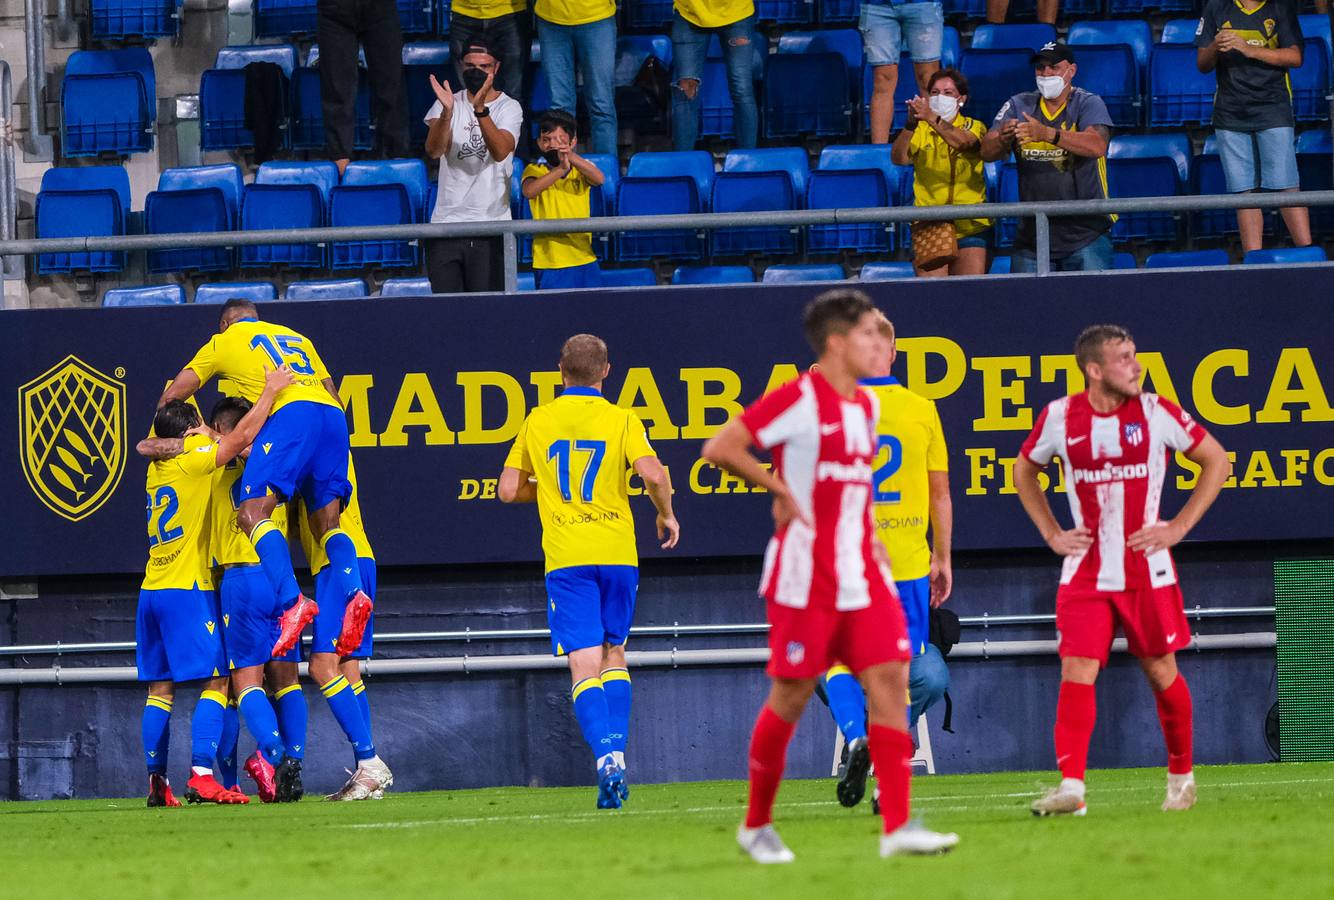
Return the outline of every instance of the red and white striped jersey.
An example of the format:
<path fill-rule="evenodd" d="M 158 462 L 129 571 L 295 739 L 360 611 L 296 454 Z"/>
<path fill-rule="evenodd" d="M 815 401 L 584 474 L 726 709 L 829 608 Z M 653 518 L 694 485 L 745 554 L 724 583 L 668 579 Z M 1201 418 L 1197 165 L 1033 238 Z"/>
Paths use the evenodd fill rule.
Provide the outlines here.
<path fill-rule="evenodd" d="M 1086 392 L 1052 401 L 1044 410 L 1020 451 L 1033 463 L 1044 467 L 1060 456 L 1073 522 L 1092 531 L 1095 543 L 1084 553 L 1065 557 L 1060 584 L 1097 591 L 1125 591 L 1176 584 L 1177 576 L 1170 552 L 1165 549 L 1150 556 L 1127 550 L 1126 537 L 1159 520 L 1160 504 L 1171 452 L 1194 449 L 1208 433 L 1175 403 L 1147 392 L 1105 415 L 1094 412 Z"/>
<path fill-rule="evenodd" d="M 772 450 L 774 471 L 784 480 L 810 525 L 796 519 L 777 531 L 766 549 L 760 592 L 766 599 L 784 606 L 851 611 L 894 597 L 888 566 L 876 559 L 873 549 L 872 480 L 879 412 L 875 394 L 859 386 L 855 399 L 842 398 L 821 374 L 809 373 L 771 392 L 745 410 L 740 418 L 759 447 Z"/>

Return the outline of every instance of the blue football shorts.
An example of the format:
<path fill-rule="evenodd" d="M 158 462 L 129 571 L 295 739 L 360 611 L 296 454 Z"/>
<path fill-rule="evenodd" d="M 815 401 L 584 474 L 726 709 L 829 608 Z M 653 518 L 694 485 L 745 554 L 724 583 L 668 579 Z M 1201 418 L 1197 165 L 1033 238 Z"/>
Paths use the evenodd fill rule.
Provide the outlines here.
<path fill-rule="evenodd" d="M 260 565 L 225 568 L 219 593 L 224 626 L 224 644 L 230 668 L 239 669 L 262 665 L 272 660 L 271 651 L 280 634 L 279 618 L 285 609 Z M 301 662 L 299 645 L 278 659 L 282 661 Z"/>
<path fill-rule="evenodd" d="M 895 582 L 907 623 L 909 637 L 914 657 L 921 655 L 925 650 L 929 637 L 930 587 L 928 575 L 917 579 Z"/>
<path fill-rule="evenodd" d="M 638 567 L 629 565 L 587 565 L 561 568 L 547 573 L 548 619 L 554 656 L 561 656 L 576 650 L 607 645 L 622 645 L 627 640 L 633 616 L 638 584 Z"/>
<path fill-rule="evenodd" d="M 292 499 L 299 490 L 309 511 L 313 512 L 338 499 L 345 505 L 353 491 L 348 479 L 349 435 L 345 415 L 339 408 L 309 401 L 296 401 L 285 406 L 270 416 L 258 433 L 242 476 L 242 499 L 246 500 L 272 493 L 283 500 Z"/>
<path fill-rule="evenodd" d="M 141 590 L 136 614 L 136 660 L 139 680 L 185 682 L 200 680 L 228 674 L 223 642 L 223 627 L 214 591 L 197 588 Z"/>
<path fill-rule="evenodd" d="M 311 652 L 336 652 L 335 646 L 341 631 L 346 605 L 346 598 L 342 597 L 332 566 L 327 563 L 315 577 L 315 597 L 319 610 L 313 622 Z M 374 600 L 376 595 L 376 563 L 372 558 L 358 557 L 363 588 L 369 598 Z M 372 655 L 373 647 L 374 615 L 373 611 L 364 633 L 362 644 L 348 658 L 367 658 Z"/>

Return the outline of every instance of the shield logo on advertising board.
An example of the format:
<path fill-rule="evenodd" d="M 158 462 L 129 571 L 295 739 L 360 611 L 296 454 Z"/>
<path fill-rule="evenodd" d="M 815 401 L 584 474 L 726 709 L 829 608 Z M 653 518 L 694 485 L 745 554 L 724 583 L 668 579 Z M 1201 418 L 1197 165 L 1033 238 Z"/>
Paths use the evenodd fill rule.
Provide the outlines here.
<path fill-rule="evenodd" d="M 75 523 L 92 514 L 105 503 L 117 487 L 126 463 L 125 386 L 71 354 L 41 375 L 19 388 L 20 456 L 27 481 L 40 501 L 59 516 Z"/>

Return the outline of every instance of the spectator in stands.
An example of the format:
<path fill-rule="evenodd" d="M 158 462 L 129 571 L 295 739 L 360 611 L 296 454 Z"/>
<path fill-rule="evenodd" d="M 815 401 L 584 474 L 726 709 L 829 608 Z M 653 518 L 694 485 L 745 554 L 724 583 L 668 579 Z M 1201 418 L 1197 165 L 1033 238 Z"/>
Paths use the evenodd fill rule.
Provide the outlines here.
<path fill-rule="evenodd" d="M 736 145 L 740 148 L 754 148 L 757 142 L 758 119 L 753 70 L 755 11 L 754 0 L 676 0 L 673 13 L 672 37 L 675 81 L 673 93 L 672 120 L 674 147 L 677 151 L 694 150 L 700 129 L 700 102 L 698 96 L 710 38 L 715 34 L 719 40 L 725 60 L 729 90 L 733 104 Z"/>
<path fill-rule="evenodd" d="M 377 153 L 390 159 L 409 156 L 406 97 L 402 64 L 402 38 L 396 0 L 319 0 L 317 14 L 317 37 L 320 48 L 319 66 L 327 153 L 342 173 L 350 160 L 354 144 L 355 108 L 358 84 L 358 52 L 364 51 L 372 94 Z"/>
<path fill-rule="evenodd" d="M 986 22 L 992 24 L 1004 24 L 1009 10 L 1010 0 L 986 0 Z M 1036 18 L 1038 22 L 1055 25 L 1059 9 L 1059 0 L 1036 0 Z"/>
<path fill-rule="evenodd" d="M 524 116 L 519 102 L 493 87 L 499 63 L 487 45 L 475 41 L 464 48 L 462 77 L 465 88 L 453 94 L 432 75 L 430 80 L 437 99 L 424 118 L 429 129 L 424 147 L 429 157 L 440 159 L 437 202 L 431 216 L 432 223 L 501 221 L 512 219 L 509 198 L 513 156 Z M 503 238 L 496 237 L 444 238 L 429 240 L 426 251 L 427 271 L 434 294 L 503 290 Z"/>
<path fill-rule="evenodd" d="M 944 29 L 943 7 L 939 0 L 909 0 L 899 3 L 888 0 L 862 0 L 859 25 L 862 34 L 867 63 L 873 70 L 872 95 L 870 102 L 871 142 L 879 144 L 888 143 L 894 111 L 894 96 L 899 75 L 898 67 L 904 48 L 910 53 L 919 93 L 926 93 L 929 75 L 939 69 Z"/>
<path fill-rule="evenodd" d="M 617 37 L 615 0 L 536 0 L 534 8 L 541 47 L 541 65 L 549 85 L 552 108 L 575 111 L 577 106 L 576 71 L 582 74 L 583 87 L 591 128 L 590 150 L 595 153 L 617 154 L 618 130 L 614 81 Z"/>
<path fill-rule="evenodd" d="M 1254 0 L 1208 0 L 1197 30 L 1197 64 L 1201 72 L 1218 71 L 1213 120 L 1217 145 L 1229 193 L 1300 190 L 1294 142 L 1294 121 L 1288 71 L 1303 64 L 1303 39 L 1295 2 L 1272 4 Z M 1236 210 L 1243 252 L 1262 248 L 1263 214 L 1258 208 Z M 1309 216 L 1305 207 L 1282 208 L 1282 217 L 1296 247 L 1311 244 Z"/>
<path fill-rule="evenodd" d="M 1015 151 L 1020 200 L 1025 202 L 1106 199 L 1105 161 L 1112 125 L 1103 99 L 1072 84 L 1077 72 L 1073 51 L 1063 43 L 1045 44 L 1033 57 L 1038 90 L 1015 95 L 1002 106 L 982 143 L 982 158 L 986 161 L 1002 160 Z M 1052 268 L 1063 271 L 1084 271 L 1110 269 L 1114 255 L 1108 234 L 1114 218 L 1106 215 L 1052 218 L 1050 222 L 1050 251 Z M 1012 260 L 1012 272 L 1036 272 L 1034 219 L 1020 217 Z"/>
<path fill-rule="evenodd" d="M 968 98 L 968 81 L 962 73 L 954 69 L 943 69 L 931 74 L 927 97 L 918 96 L 907 101 L 908 122 L 893 141 L 892 160 L 896 165 L 913 165 L 915 206 L 927 206 L 986 203 L 986 190 L 984 166 L 981 155 L 981 140 L 988 130 L 982 122 L 960 114 Z M 958 250 L 954 261 L 928 269 L 916 266 L 918 276 L 979 275 L 985 273 L 992 223 L 983 217 L 953 221 Z"/>
<path fill-rule="evenodd" d="M 452 58 L 461 75 L 463 49 L 478 40 L 493 49 L 499 64 L 495 87 L 504 94 L 522 103 L 525 96 L 525 77 L 532 43 L 531 24 L 526 0 L 454 0 L 450 13 L 449 32 Z"/>
<path fill-rule="evenodd" d="M 540 119 L 537 146 L 544 158 L 527 165 L 522 174 L 522 194 L 529 200 L 534 220 L 590 218 L 591 214 L 591 189 L 601 186 L 606 179 L 600 169 L 576 152 L 577 128 L 575 117 L 565 110 L 553 109 L 544 113 Z M 601 271 L 592 247 L 592 234 L 584 233 L 535 235 L 533 239 L 533 265 L 536 287 L 543 290 L 595 287 L 602 287 Z"/>

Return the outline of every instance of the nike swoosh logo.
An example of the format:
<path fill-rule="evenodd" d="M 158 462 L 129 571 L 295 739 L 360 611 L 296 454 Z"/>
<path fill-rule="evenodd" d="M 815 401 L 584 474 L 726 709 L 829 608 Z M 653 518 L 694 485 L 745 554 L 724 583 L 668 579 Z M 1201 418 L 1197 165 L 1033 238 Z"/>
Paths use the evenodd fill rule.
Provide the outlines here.
<path fill-rule="evenodd" d="M 1067 439 L 1067 445 L 1072 446 L 1085 440 L 1087 436 L 1080 436 L 1078 437 L 1072 437 Z"/>
<path fill-rule="evenodd" d="M 822 436 L 827 436 L 835 433 L 841 429 L 841 424 L 837 423 L 831 423 L 820 426 L 820 432 Z"/>
<path fill-rule="evenodd" d="M 1166 635 L 1166 640 L 1169 644 L 1174 641 L 1177 635 L 1175 632 L 1170 634 Z"/>

